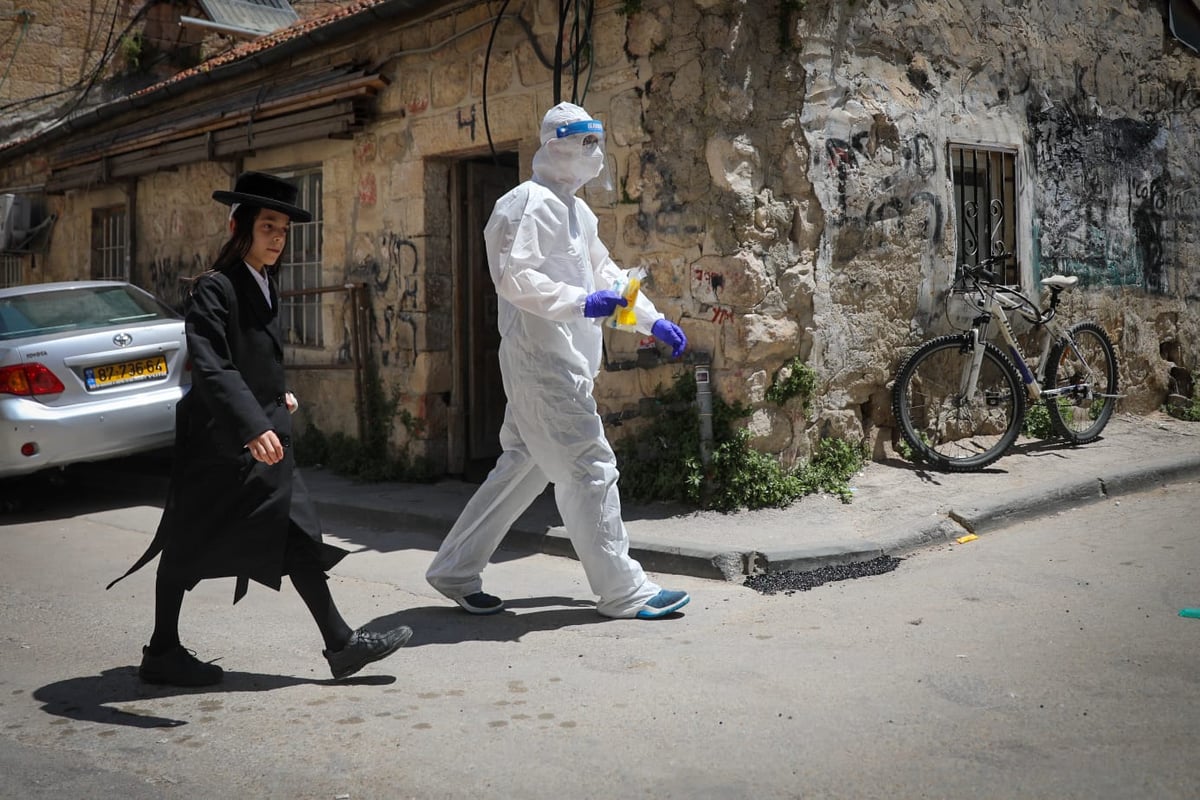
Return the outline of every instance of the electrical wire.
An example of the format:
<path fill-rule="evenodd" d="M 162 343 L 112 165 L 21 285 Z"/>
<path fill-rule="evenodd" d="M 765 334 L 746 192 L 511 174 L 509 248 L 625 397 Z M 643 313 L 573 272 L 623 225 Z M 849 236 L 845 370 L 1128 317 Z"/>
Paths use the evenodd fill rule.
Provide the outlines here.
<path fill-rule="evenodd" d="M 572 102 L 579 105 L 584 104 L 595 61 L 593 45 L 594 41 L 594 34 L 592 26 L 595 6 L 594 0 L 586 0 L 586 19 L 584 15 L 584 0 L 574 0 L 575 10 L 571 36 L 573 41 L 572 66 Z M 585 52 L 587 56 L 587 64 L 588 74 L 583 92 L 579 93 L 580 65 Z"/>
<path fill-rule="evenodd" d="M 105 17 L 110 19 L 108 31 L 104 47 L 101 52 L 106 52 L 111 42 L 112 35 L 116 25 L 116 10 L 109 16 L 109 6 L 114 0 L 109 0 L 103 11 L 97 12 L 96 7 L 96 0 L 89 0 L 88 26 L 84 36 L 83 49 L 83 56 L 79 65 L 80 73 L 80 80 L 84 79 L 87 61 L 95 49 L 99 38 L 96 22 L 99 19 L 101 26 Z"/>
<path fill-rule="evenodd" d="M 580 99 L 579 104 L 584 106 L 594 72 L 596 60 L 595 39 L 594 41 L 595 31 L 593 24 L 595 9 L 595 0 L 589 0 L 585 39 L 587 44 L 588 62 L 587 78 Z"/>
<path fill-rule="evenodd" d="M 20 27 L 16 44 L 14 46 L 11 58 L 5 68 L 3 76 L 0 76 L 0 88 L 2 88 L 9 74 L 30 23 L 31 16 L 33 15 L 26 11 L 19 11 L 17 14 L 21 21 Z"/>
<path fill-rule="evenodd" d="M 494 163 L 498 166 L 498 156 L 491 133 L 489 120 L 487 83 L 492 51 L 500 23 L 509 4 L 510 0 L 504 0 L 499 12 L 496 16 L 485 52 L 482 77 L 482 108 L 484 127 L 489 148 Z"/>
<path fill-rule="evenodd" d="M 102 55 L 83 89 L 66 111 L 61 114 L 56 122 L 70 116 L 80 105 L 88 95 L 103 71 L 108 62 L 116 52 L 117 48 L 113 43 L 117 17 L 115 11 L 110 22 L 108 35 Z M 119 44 L 149 9 L 154 4 L 155 0 L 147 0 L 133 16 L 122 31 L 121 35 L 116 40 Z"/>
<path fill-rule="evenodd" d="M 40 95 L 11 102 L 0 107 L 0 111 L 7 111 L 11 109 L 79 90 L 78 94 L 65 110 L 59 111 L 47 127 L 53 127 L 71 115 L 87 97 L 110 60 L 115 55 L 121 41 L 143 18 L 157 0 L 146 0 L 128 21 L 119 36 L 115 36 L 117 14 L 113 14 L 104 51 L 88 78 L 82 79 L 69 87 Z"/>
<path fill-rule="evenodd" d="M 563 57 L 563 39 L 570 0 L 559 0 L 558 22 L 553 69 L 553 104 L 558 105 L 561 101 Z"/>
<path fill-rule="evenodd" d="M 554 104 L 561 102 L 562 92 L 561 78 L 565 69 L 570 68 L 572 72 L 572 102 L 579 104 L 583 103 L 594 72 L 594 34 L 593 25 L 595 0 L 587 0 L 586 22 L 580 26 L 583 0 L 559 0 L 559 22 L 554 57 L 552 61 L 542 52 L 538 42 L 527 22 L 518 14 L 505 14 L 511 0 L 504 0 L 499 12 L 491 21 L 492 29 L 484 57 L 482 84 L 482 106 L 484 127 L 490 153 L 494 163 L 498 163 L 498 155 L 490 127 L 488 79 L 494 46 L 500 24 L 504 19 L 511 19 L 522 27 L 540 62 L 554 73 Z M 564 57 L 563 42 L 567 19 L 570 15 L 572 2 L 575 12 L 571 31 L 572 47 Z M 588 57 L 586 82 L 582 94 L 578 89 L 580 66 L 585 44 Z"/>

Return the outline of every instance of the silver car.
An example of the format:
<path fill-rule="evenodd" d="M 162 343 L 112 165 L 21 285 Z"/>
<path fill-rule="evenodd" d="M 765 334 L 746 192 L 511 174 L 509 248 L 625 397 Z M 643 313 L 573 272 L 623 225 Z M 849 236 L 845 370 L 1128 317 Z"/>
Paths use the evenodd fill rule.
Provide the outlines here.
<path fill-rule="evenodd" d="M 0 289 L 0 478 L 8 478 L 75 463 L 118 457 L 168 446 L 173 442 L 176 404 L 191 385 L 183 319 L 153 295 L 130 284 L 116 281 L 80 281 L 39 284 Z"/>

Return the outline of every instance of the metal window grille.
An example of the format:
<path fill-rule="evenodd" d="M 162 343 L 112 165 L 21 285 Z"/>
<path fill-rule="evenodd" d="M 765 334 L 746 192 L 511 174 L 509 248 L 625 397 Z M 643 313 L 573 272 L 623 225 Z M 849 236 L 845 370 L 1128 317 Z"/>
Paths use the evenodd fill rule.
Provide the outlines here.
<path fill-rule="evenodd" d="M 22 256 L 12 253 L 0 253 L 0 288 L 15 286 L 20 286 L 23 282 Z"/>
<path fill-rule="evenodd" d="M 957 248 L 959 264 L 975 264 L 987 257 L 1016 252 L 1017 209 L 1016 150 L 1012 149 L 951 143 L 949 153 L 957 218 Z M 1009 285 L 1019 285 L 1020 266 L 1013 258 L 1003 262 L 1001 275 L 1003 282 Z"/>
<path fill-rule="evenodd" d="M 124 206 L 92 210 L 91 275 L 93 279 L 104 280 L 129 280 L 128 216 Z"/>
<path fill-rule="evenodd" d="M 286 246 L 278 267 L 278 284 L 281 292 L 312 290 L 322 287 L 323 218 L 322 209 L 322 172 L 318 170 L 281 176 L 299 188 L 297 205 L 313 214 L 313 221 L 306 223 L 291 222 Z M 315 347 L 323 347 L 322 314 L 322 293 L 309 293 L 282 298 L 280 312 L 285 341 L 291 344 Z"/>

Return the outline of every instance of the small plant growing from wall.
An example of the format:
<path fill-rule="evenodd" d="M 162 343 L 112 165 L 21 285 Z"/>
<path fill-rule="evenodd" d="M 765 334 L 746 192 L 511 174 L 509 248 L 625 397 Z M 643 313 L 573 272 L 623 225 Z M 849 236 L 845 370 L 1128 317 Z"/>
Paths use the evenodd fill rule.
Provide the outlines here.
<path fill-rule="evenodd" d="M 393 480 L 428 481 L 435 477 L 426 459 L 413 459 L 405 446 L 400 453 L 392 455 L 389 443 L 397 418 L 405 428 L 409 441 L 423 432 L 425 423 L 406 409 L 398 411 L 401 392 L 394 386 L 390 394 L 385 393 L 378 367 L 369 359 L 364 378 L 365 436 L 363 441 L 340 432 L 328 436 L 312 423 L 296 440 L 296 459 L 299 466 L 323 465 L 337 474 L 369 482 Z"/>
<path fill-rule="evenodd" d="M 1030 438 L 1041 439 L 1050 438 L 1054 433 L 1048 410 L 1044 402 L 1037 402 L 1029 404 L 1023 422 L 1022 433 Z"/>
<path fill-rule="evenodd" d="M 141 32 L 128 34 L 121 39 L 118 46 L 119 53 L 124 66 L 124 72 L 131 75 L 148 72 L 158 54 L 156 50 Z"/>
<path fill-rule="evenodd" d="M 620 481 L 622 495 L 638 501 L 666 501 L 723 511 L 787 506 L 804 495 L 824 491 L 838 495 L 845 503 L 852 497 L 847 480 L 863 466 L 864 458 L 862 446 L 836 439 L 821 440 L 811 459 L 792 470 L 785 469 L 775 457 L 757 451 L 750 445 L 750 432 L 736 423 L 750 414 L 750 409 L 742 404 L 729 404 L 713 395 L 713 446 L 710 464 L 704 465 L 700 459 L 699 416 L 695 403 L 696 387 L 692 372 L 681 373 L 671 388 L 656 392 L 652 419 L 635 433 L 621 439 L 615 444 L 621 474 Z"/>
<path fill-rule="evenodd" d="M 1200 397 L 1197 396 L 1196 387 L 1200 385 L 1200 372 L 1192 372 L 1177 363 L 1171 368 L 1169 379 L 1169 387 L 1167 401 L 1163 407 L 1164 411 L 1175 418 L 1187 421 L 1200 421 Z M 1178 353 L 1165 356 L 1175 363 L 1180 360 Z"/>
<path fill-rule="evenodd" d="M 810 409 L 810 401 L 816 389 L 816 373 L 796 355 L 773 375 L 771 384 L 765 392 L 765 398 L 781 406 L 794 397 L 802 397 L 802 406 L 806 414 Z"/>

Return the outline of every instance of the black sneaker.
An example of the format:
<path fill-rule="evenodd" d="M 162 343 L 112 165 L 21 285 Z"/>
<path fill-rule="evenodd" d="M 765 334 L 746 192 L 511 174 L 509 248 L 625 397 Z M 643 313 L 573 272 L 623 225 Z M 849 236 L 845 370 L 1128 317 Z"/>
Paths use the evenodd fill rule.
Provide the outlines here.
<path fill-rule="evenodd" d="M 497 597 L 483 592 L 478 592 L 459 598 L 455 598 L 455 602 L 471 614 L 480 615 L 488 615 L 497 613 L 504 610 L 504 601 Z"/>
<path fill-rule="evenodd" d="M 389 656 L 406 643 L 412 635 L 412 629 L 406 626 L 400 626 L 391 630 L 380 633 L 369 632 L 362 628 L 353 632 L 349 641 L 340 651 L 332 652 L 324 649 L 323 654 L 329 663 L 333 677 L 338 679 L 350 676 L 369 664 Z"/>
<path fill-rule="evenodd" d="M 151 653 L 148 647 L 143 647 L 143 659 L 139 668 L 139 675 L 142 681 L 150 684 L 189 687 L 209 686 L 220 683 L 223 677 L 223 670 L 215 664 L 202 662 L 196 658 L 193 652 L 178 645 L 164 653 L 156 655 Z"/>

